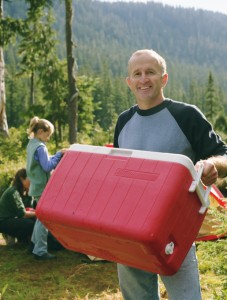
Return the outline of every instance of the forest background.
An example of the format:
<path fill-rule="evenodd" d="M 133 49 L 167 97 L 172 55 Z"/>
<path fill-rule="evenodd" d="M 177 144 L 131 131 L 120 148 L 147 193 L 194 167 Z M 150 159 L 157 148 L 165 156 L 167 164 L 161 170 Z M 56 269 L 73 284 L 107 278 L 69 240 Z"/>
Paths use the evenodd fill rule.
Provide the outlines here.
<path fill-rule="evenodd" d="M 55 125 L 55 133 L 52 146 L 53 150 L 76 142 L 88 144 L 101 145 L 112 142 L 115 123 L 119 113 L 134 104 L 134 98 L 125 83 L 127 61 L 133 51 L 143 48 L 152 48 L 166 58 L 169 77 L 169 81 L 165 91 L 166 97 L 197 105 L 204 113 L 225 142 L 226 140 L 227 120 L 226 116 L 227 106 L 227 62 L 225 58 L 227 51 L 227 15 L 200 10 L 177 8 L 152 2 L 145 3 L 121 2 L 112 3 L 87 0 L 45 0 L 39 1 L 33 0 L 7 1 L 1 0 L 1 50 L 3 51 L 5 63 L 5 105 L 7 125 L 4 130 L 1 126 L 1 132 L 7 131 L 9 138 L 4 135 L 0 136 L 1 147 L 0 152 L 0 162 L 8 167 L 12 162 L 23 160 L 27 141 L 26 129 L 33 115 L 48 119 Z M 70 59 L 71 67 L 71 87 L 68 76 Z M 72 48 L 72 53 L 68 53 L 67 42 Z M 71 41 L 67 35 L 67 25 L 71 34 Z M 72 10 L 67 15 L 67 7 Z"/>
<path fill-rule="evenodd" d="M 227 142 L 227 120 L 226 116 L 227 106 L 227 60 L 225 59 L 227 51 L 227 16 L 223 14 L 191 9 L 175 8 L 152 2 L 144 3 L 129 3 L 119 2 L 111 3 L 88 0 L 48 0 L 30 0 L 8 1 L 0 0 L 1 7 L 0 22 L 0 49 L 4 55 L 5 71 L 4 77 L 5 93 L 5 127 L 1 128 L 0 141 L 0 194 L 5 190 L 17 168 L 25 166 L 25 149 L 28 141 L 26 131 L 30 120 L 34 115 L 51 120 L 56 129 L 53 139 L 48 146 L 50 153 L 76 142 L 86 144 L 101 145 L 112 143 L 115 123 L 120 112 L 133 105 L 135 100 L 125 83 L 127 60 L 134 50 L 151 47 L 166 58 L 169 77 L 169 81 L 165 91 L 165 97 L 197 105 L 201 109 L 225 142 Z M 200 267 L 203 279 L 203 293 L 211 299 L 226 299 L 227 292 L 226 271 L 226 240 L 219 243 L 201 244 L 199 255 L 202 259 Z M 66 26 L 72 34 L 70 42 L 72 49 L 71 63 L 74 89 L 70 90 L 67 39 Z M 4 282 L 14 279 L 5 275 Z M 71 105 L 76 97 L 73 115 Z M 12 264 L 18 262 L 13 260 L 14 253 L 10 260 Z M 72 7 L 72 21 L 70 24 L 70 11 Z M 54 275 L 58 280 L 58 273 L 55 268 Z M 70 129 L 76 132 L 75 136 L 70 134 Z M 20 290 L 23 299 L 25 292 Z M 5 257 L 7 271 L 9 266 Z M 47 282 L 54 286 L 55 282 Z M 82 294 L 86 293 L 87 285 Z M 65 13 L 68 7 L 69 13 Z"/>

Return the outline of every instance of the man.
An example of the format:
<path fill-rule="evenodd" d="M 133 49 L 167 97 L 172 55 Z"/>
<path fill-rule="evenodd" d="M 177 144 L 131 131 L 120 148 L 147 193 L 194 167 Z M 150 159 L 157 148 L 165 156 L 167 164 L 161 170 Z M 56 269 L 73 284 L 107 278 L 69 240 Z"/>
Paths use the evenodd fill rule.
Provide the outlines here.
<path fill-rule="evenodd" d="M 135 96 L 137 104 L 121 114 L 118 119 L 115 130 L 114 141 L 114 147 L 170 153 L 182 154 L 187 156 L 194 162 L 196 170 L 202 162 L 204 166 L 202 176 L 202 180 L 205 185 L 212 185 L 218 178 L 227 176 L 227 160 L 225 156 L 227 153 L 227 147 L 220 138 L 213 130 L 211 125 L 197 107 L 165 98 L 163 90 L 168 81 L 168 75 L 166 69 L 166 62 L 159 54 L 152 50 L 145 49 L 134 52 L 128 62 L 128 76 L 126 80 L 129 87 Z M 178 272 L 172 276 L 160 276 L 167 290 L 168 294 L 170 300 L 201 300 L 201 295 L 197 261 L 195 250 L 195 245 L 193 244 Z M 158 279 L 156 274 L 118 264 L 118 273 L 120 286 L 124 300 L 154 300 L 159 299 Z"/>

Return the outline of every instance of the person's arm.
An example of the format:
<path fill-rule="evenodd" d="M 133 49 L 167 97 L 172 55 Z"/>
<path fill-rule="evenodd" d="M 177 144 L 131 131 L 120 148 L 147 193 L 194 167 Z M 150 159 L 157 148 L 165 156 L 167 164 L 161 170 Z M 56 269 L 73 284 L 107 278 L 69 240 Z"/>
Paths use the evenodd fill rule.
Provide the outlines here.
<path fill-rule="evenodd" d="M 222 178 L 227 176 L 227 157 L 225 156 L 213 156 L 215 157 L 211 157 L 206 160 L 202 160 L 196 163 L 195 168 L 198 169 L 199 165 L 202 163 L 204 167 L 203 166 L 203 171 L 201 179 L 204 184 L 208 186 L 211 185 L 216 182 L 217 178 Z"/>
<path fill-rule="evenodd" d="M 62 156 L 65 152 L 65 149 L 62 150 L 57 152 L 55 155 L 51 156 L 49 156 L 48 152 L 46 147 L 42 146 L 41 146 L 37 148 L 35 155 L 35 159 L 38 161 L 45 172 L 49 172 L 52 171 L 56 167 L 60 160 Z"/>
<path fill-rule="evenodd" d="M 35 210 L 33 211 L 28 211 L 26 210 L 24 215 L 23 218 L 35 218 L 36 216 Z"/>
<path fill-rule="evenodd" d="M 25 207 L 21 196 L 17 189 L 13 193 L 13 204 L 15 207 L 15 216 L 19 218 L 35 218 L 36 216 L 35 211 L 27 211 Z"/>
<path fill-rule="evenodd" d="M 213 163 L 215 166 L 218 172 L 218 178 L 223 178 L 227 176 L 227 157 L 225 156 L 215 156 L 210 158 L 209 157 L 208 161 Z"/>

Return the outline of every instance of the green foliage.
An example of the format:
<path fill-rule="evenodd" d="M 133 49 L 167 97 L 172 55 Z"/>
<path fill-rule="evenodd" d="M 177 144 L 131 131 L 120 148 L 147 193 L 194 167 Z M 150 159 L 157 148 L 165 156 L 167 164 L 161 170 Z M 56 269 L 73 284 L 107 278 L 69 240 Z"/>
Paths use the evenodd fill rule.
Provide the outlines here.
<path fill-rule="evenodd" d="M 104 131 L 97 123 L 93 126 L 92 130 L 92 134 L 90 135 L 83 133 L 78 132 L 78 142 L 82 144 L 94 145 L 103 146 L 106 144 L 112 143 L 113 141 L 113 131 L 111 127 L 109 130 L 110 131 Z"/>
<path fill-rule="evenodd" d="M 214 79 L 212 74 L 213 73 L 209 72 L 207 87 L 206 92 L 206 101 L 205 114 L 208 120 L 213 124 L 214 124 L 216 118 L 219 111 L 220 112 L 223 108 L 221 107 L 221 103 L 217 97 L 217 93 L 215 89 Z"/>
<path fill-rule="evenodd" d="M 26 19 L 12 18 L 11 16 L 7 16 L 7 17 L 0 19 L 0 32 L 3 33 L 0 37 L 0 47 L 4 47 L 11 43 L 15 41 L 17 34 L 22 35 L 28 30 L 28 24 Z M 40 10 L 40 8 L 42 8 L 46 6 L 48 6 L 53 2 L 50 0 L 26 0 L 25 2 L 29 3 L 31 5 L 28 9 L 28 17 L 29 15 L 32 20 L 37 14 Z M 15 8 L 17 9 L 16 5 Z"/>
<path fill-rule="evenodd" d="M 77 79 L 77 84 L 79 92 L 78 115 L 78 132 L 81 134 L 85 134 L 92 137 L 95 124 L 94 123 L 94 112 L 98 105 L 97 103 L 95 104 L 93 100 L 93 93 L 96 88 L 98 83 L 98 79 L 88 78 L 90 77 L 84 76 L 78 76 Z"/>
<path fill-rule="evenodd" d="M 225 70 L 227 65 L 223 60 L 227 47 L 225 33 L 227 29 L 226 20 L 227 16 L 198 10 L 190 9 L 176 8 L 152 2 L 144 3 L 124 3 L 118 2 L 114 3 L 86 0 L 79 0 L 74 4 L 75 17 L 76 21 L 73 25 L 73 30 L 79 47 L 76 56 L 78 60 L 78 64 L 80 68 L 88 67 L 96 73 L 101 71 L 103 61 L 108 61 L 114 76 L 125 76 L 127 60 L 132 51 L 139 48 L 153 48 L 162 54 L 167 58 L 167 64 L 174 64 L 174 72 L 179 79 L 179 85 L 185 88 L 188 84 L 188 78 L 192 78 L 197 81 L 208 74 L 207 65 L 212 72 L 220 78 L 220 86 L 227 88 L 226 80 L 221 74 L 226 78 Z M 55 5 L 59 22 L 55 25 L 62 37 L 62 5 Z M 207 25 L 209 23 L 212 30 L 208 30 Z M 190 70 L 194 68 L 193 72 Z"/>
<path fill-rule="evenodd" d="M 29 9 L 28 12 L 29 17 L 27 21 L 27 29 L 23 33 L 23 37 L 20 42 L 18 52 L 21 58 L 19 66 L 20 66 L 20 71 L 16 74 L 21 77 L 30 76 L 30 104 L 24 111 L 24 115 L 26 115 L 26 119 L 35 115 L 37 115 L 50 120 L 55 125 L 56 131 L 54 136 L 56 144 L 57 146 L 60 140 L 62 143 L 63 127 L 66 123 L 67 118 L 66 111 L 66 103 L 64 100 L 67 96 L 67 92 L 66 63 L 60 61 L 55 53 L 56 47 L 55 35 L 51 26 L 53 19 L 50 9 L 47 12 L 42 9 L 41 3 L 37 3 L 32 1 L 31 6 L 36 7 L 34 10 Z"/>
<path fill-rule="evenodd" d="M 48 7 L 52 5 L 52 0 L 25 0 L 29 5 L 28 14 L 31 19 L 32 19 L 37 16 L 37 12 L 38 12 L 44 8 L 44 7 Z"/>
<path fill-rule="evenodd" d="M 214 124 L 214 128 L 217 130 L 222 132 L 225 133 L 227 132 L 227 119 L 223 112 L 219 113 Z"/>
<path fill-rule="evenodd" d="M 165 90 L 166 97 L 195 104 L 208 116 L 216 129 L 225 135 L 225 116 L 219 116 L 220 111 L 224 112 L 227 108 L 226 83 L 227 81 L 222 52 L 227 47 L 225 41 L 221 37 L 226 27 L 226 18 L 212 13 L 212 20 L 209 13 L 205 12 L 201 14 L 195 11 L 166 7 L 156 3 L 141 4 L 131 3 L 104 3 L 88 0 L 84 1 L 78 0 L 74 8 L 76 22 L 72 22 L 74 35 L 78 46 L 75 51 L 79 71 L 76 80 L 80 92 L 79 99 L 78 129 L 79 139 L 95 143 L 99 143 L 107 138 L 109 142 L 113 135 L 114 126 L 119 113 L 134 104 L 134 98 L 127 86 L 124 79 L 127 73 L 127 61 L 132 51 L 144 47 L 148 48 L 152 47 L 166 57 L 169 75 L 169 82 Z M 7 70 L 6 83 L 7 113 L 9 127 L 27 126 L 30 118 L 35 115 L 49 119 L 54 123 L 56 129 L 55 138 L 56 147 L 63 142 L 67 131 L 68 113 L 67 107 L 68 91 L 66 60 L 60 60 L 60 55 L 65 58 L 65 35 L 62 29 L 65 28 L 64 7 L 63 1 L 54 1 L 53 15 L 49 7 L 44 9 L 51 1 L 26 1 L 26 13 L 15 2 L 15 8 L 23 18 L 20 33 L 22 38 L 16 45 L 19 56 L 9 48 L 6 52 Z M 17 21 L 12 4 L 7 3 L 6 9 Z M 206 34 L 212 36 L 210 42 L 214 46 L 204 48 L 207 43 Z M 212 30 L 207 32 L 207 20 L 212 23 Z M 36 102 L 31 105 L 31 99 L 34 92 Z M 216 48 L 215 59 L 210 59 Z M 34 87 L 29 81 L 33 75 Z M 200 36 L 198 36 L 197 23 L 200 29 Z M 16 77 L 17 73 L 24 76 Z M 178 43 L 177 48 L 175 42 L 176 39 Z M 214 33 L 218 31 L 219 35 Z"/>
<path fill-rule="evenodd" d="M 29 85 L 27 80 L 23 78 L 18 78 L 15 74 L 13 70 L 12 71 L 8 70 L 6 80 L 6 93 L 7 99 L 6 104 L 6 110 L 8 125 L 9 123 L 11 128 L 12 127 L 18 128 L 19 127 L 25 122 L 25 118 L 27 114 L 28 109 L 29 95 L 28 93 Z"/>
<path fill-rule="evenodd" d="M 5 47 L 10 43 L 15 41 L 16 37 L 16 35 L 21 33 L 25 30 L 26 26 L 26 24 L 21 20 L 14 19 L 10 17 L 7 17 L 3 19 L 0 19 L 0 33 L 1 31 L 0 40 L 0 45 L 1 47 Z"/>
<path fill-rule="evenodd" d="M 0 299 L 3 299 L 3 297 L 8 287 L 8 284 L 7 284 L 2 288 L 2 292 L 0 294 Z"/>
<path fill-rule="evenodd" d="M 199 254 L 200 262 L 200 272 L 203 273 L 210 271 L 214 272 L 215 274 L 227 276 L 227 267 L 226 263 L 227 255 L 227 243 L 226 239 L 219 239 L 221 240 L 202 242 L 198 243 L 198 247 L 200 255 Z M 212 260 L 210 260 L 210 257 L 212 257 Z"/>
<path fill-rule="evenodd" d="M 213 289 L 215 297 L 214 299 L 221 299 L 219 300 L 225 299 L 224 295 L 227 296 L 227 263 L 226 265 L 227 257 L 227 241 L 226 237 L 215 241 L 199 242 L 197 246 L 199 261 L 199 268 L 201 274 L 214 274 L 220 277 L 223 287 L 223 289 L 217 293 L 213 284 Z M 216 234 L 220 234 L 227 233 L 227 228 L 226 209 L 221 210 L 220 208 L 211 207 L 209 212 L 215 220 L 216 226 Z"/>
<path fill-rule="evenodd" d="M 0 135 L 0 142 L 1 146 L 0 151 L 0 164 L 1 168 L 0 177 L 0 195 L 8 187 L 12 180 L 16 172 L 20 168 L 25 167 L 25 149 L 24 145 L 27 141 L 27 137 L 26 130 L 23 128 L 18 129 L 14 128 L 9 128 L 9 138 L 4 138 Z"/>
<path fill-rule="evenodd" d="M 30 73 L 35 70 L 41 67 L 45 64 L 45 60 L 51 55 L 55 46 L 54 33 L 51 27 L 51 22 L 52 24 L 53 19 L 50 12 L 47 13 L 42 10 L 36 14 L 35 18 L 29 20 L 28 24 L 27 29 L 23 31 L 23 37 L 21 41 L 20 41 L 18 53 L 22 56 L 21 60 L 22 72 L 26 72 L 28 69 Z"/>
<path fill-rule="evenodd" d="M 18 129 L 12 127 L 12 128 L 9 129 L 9 138 L 5 138 L 0 136 L 1 149 L 0 150 L 0 159 L 4 164 L 9 160 L 14 161 L 12 162 L 17 162 L 25 155 L 25 151 L 24 147 L 23 142 L 27 137 L 26 130 L 23 132 L 20 128 Z"/>
<path fill-rule="evenodd" d="M 48 119 L 55 125 L 56 133 L 56 143 L 62 142 L 63 136 L 63 128 L 67 123 L 67 108 L 65 99 L 67 98 L 67 87 L 66 70 L 65 72 L 66 66 L 65 62 L 61 62 L 53 53 L 53 56 L 47 59 L 45 66 L 40 71 L 41 82 L 42 86 L 42 90 L 45 102 L 45 112 L 44 114 L 46 119 Z"/>
<path fill-rule="evenodd" d="M 6 189 L 8 188 L 11 183 L 13 179 L 13 177 L 15 173 L 10 168 L 10 170 L 4 166 L 4 169 L 1 171 L 0 176 L 0 198 L 1 196 Z M 2 168 L 1 164 L 0 165 Z M 11 166 L 12 168 L 12 165 Z"/>

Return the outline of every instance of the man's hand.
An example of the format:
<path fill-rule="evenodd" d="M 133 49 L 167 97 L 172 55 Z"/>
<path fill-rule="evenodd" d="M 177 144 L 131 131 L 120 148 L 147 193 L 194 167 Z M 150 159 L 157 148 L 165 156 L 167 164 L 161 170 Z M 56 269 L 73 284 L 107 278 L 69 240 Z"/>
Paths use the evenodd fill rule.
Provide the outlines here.
<path fill-rule="evenodd" d="M 203 170 L 201 178 L 202 182 L 207 186 L 211 185 L 216 182 L 216 181 L 218 177 L 218 172 L 213 161 L 208 159 L 209 160 L 202 160 L 196 163 L 195 168 L 198 171 L 202 163 L 203 165 Z"/>

